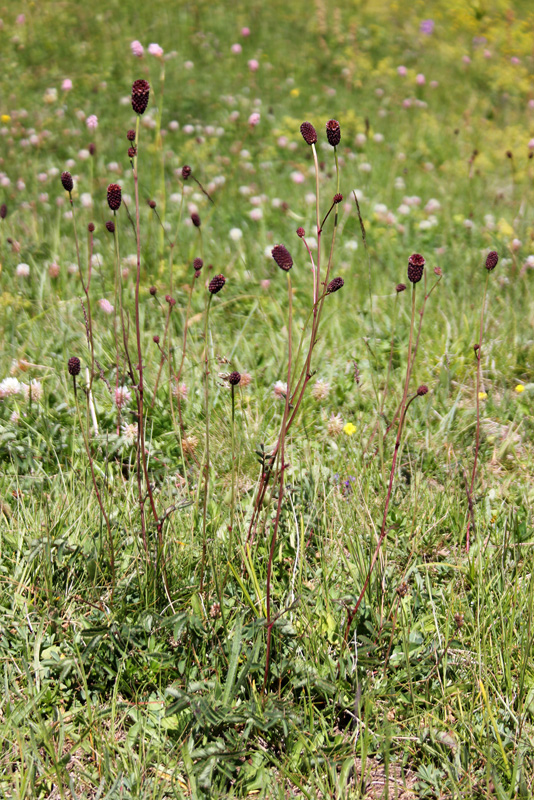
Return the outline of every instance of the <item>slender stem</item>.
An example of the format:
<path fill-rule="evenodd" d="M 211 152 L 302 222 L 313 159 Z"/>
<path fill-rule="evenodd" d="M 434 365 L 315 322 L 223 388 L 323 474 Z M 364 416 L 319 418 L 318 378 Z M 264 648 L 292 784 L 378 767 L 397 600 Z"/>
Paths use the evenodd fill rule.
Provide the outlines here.
<path fill-rule="evenodd" d="M 271 539 L 267 571 L 266 594 L 266 611 L 267 633 L 266 656 L 263 688 L 265 692 L 269 671 L 273 621 L 271 615 L 271 591 L 272 569 L 276 542 L 284 493 L 285 459 L 285 445 L 289 407 L 289 388 L 291 379 L 292 359 L 292 290 L 290 273 L 287 274 L 288 294 L 288 358 L 287 381 L 288 389 L 286 393 L 284 409 L 279 439 L 279 488 L 277 508 Z"/>
<path fill-rule="evenodd" d="M 210 432 L 209 423 L 209 342 L 208 338 L 209 326 L 209 313 L 211 302 L 213 295 L 208 292 L 205 315 L 204 336 L 205 345 L 204 354 L 205 390 L 205 446 L 204 469 L 204 493 L 203 512 L 202 545 L 201 574 L 200 581 L 200 593 L 203 589 L 203 587 L 206 553 L 207 541 L 206 543 L 207 512 L 209 485 L 210 461 L 209 436 Z"/>
<path fill-rule="evenodd" d="M 232 467 L 231 490 L 231 513 L 230 532 L 229 553 L 231 558 L 231 548 L 233 536 L 235 511 L 235 479 L 236 475 L 235 462 L 235 387 L 232 383 L 231 388 L 231 403 L 232 407 L 231 422 L 231 451 Z"/>
<path fill-rule="evenodd" d="M 140 118 L 138 114 L 136 122 L 136 133 L 135 140 L 136 154 L 133 160 L 133 169 L 135 193 L 136 220 L 137 267 L 135 293 L 135 317 L 138 363 L 137 368 L 139 374 L 137 388 L 138 412 L 137 462 L 138 484 L 141 491 L 139 499 L 142 529 L 145 536 L 144 501 L 141 487 L 140 464 L 141 463 L 153 516 L 156 524 L 158 541 L 158 555 L 157 562 L 162 557 L 162 574 L 167 595 L 169 595 L 166 573 L 163 556 L 163 545 L 162 526 L 157 511 L 148 473 L 145 446 L 144 423 L 144 384 L 139 303 L 141 261 L 140 254 L 140 215 L 138 169 L 139 134 L 140 124 Z"/>
<path fill-rule="evenodd" d="M 386 522 L 393 484 L 397 459 L 405 417 L 409 406 L 417 395 L 415 395 L 407 402 L 410 381 L 412 369 L 412 349 L 415 309 L 416 284 L 412 284 L 412 309 L 409 342 L 404 390 L 401 405 L 401 410 L 390 475 L 379 539 L 364 584 L 354 608 L 349 612 L 345 632 L 344 641 L 347 642 L 352 622 L 358 610 L 366 591 L 383 542 L 387 534 Z"/>
<path fill-rule="evenodd" d="M 470 509 L 473 508 L 472 502 L 474 486 L 476 478 L 477 466 L 480 441 L 480 403 L 481 381 L 481 356 L 484 325 L 484 316 L 489 278 L 489 270 L 487 272 L 480 318 L 479 339 L 475 351 L 477 361 L 476 384 L 476 434 L 474 459 L 468 498 Z M 472 519 L 471 513 L 468 520 L 466 535 L 466 550 L 469 554 L 470 544 L 470 530 Z"/>
<path fill-rule="evenodd" d="M 385 505 L 383 515 L 380 535 L 371 562 L 365 581 L 357 601 L 353 609 L 349 612 L 345 631 L 344 640 L 345 644 L 347 643 L 351 625 L 366 592 L 376 563 L 378 559 L 381 547 L 387 535 L 388 530 L 386 527 L 387 515 L 392 492 L 394 478 L 398 453 L 400 446 L 403 427 L 407 411 L 409 407 L 417 395 L 413 395 L 403 409 L 399 422 L 397 437 L 394 450 Z"/>
<path fill-rule="evenodd" d="M 154 386 L 152 400 L 150 407 L 152 409 L 155 402 L 161 374 L 164 362 L 167 357 L 165 350 L 166 345 L 170 319 L 173 304 L 169 303 L 166 318 L 162 347 L 160 348 L 161 354 L 160 363 Z"/>
<path fill-rule="evenodd" d="M 315 165 L 316 185 L 316 214 L 317 236 L 317 262 L 315 267 L 308 245 L 305 241 L 312 263 L 313 281 L 313 320 L 308 353 L 296 385 L 291 391 L 290 384 L 288 384 L 287 401 L 291 397 L 288 407 L 291 406 L 292 412 L 286 424 L 285 431 L 289 430 L 297 415 L 307 385 L 312 376 L 310 370 L 312 353 L 316 342 L 317 332 L 326 292 L 320 295 L 320 270 L 321 236 L 322 232 L 320 224 L 319 167 L 315 145 L 311 145 Z M 259 489 L 257 493 L 247 536 L 247 544 L 251 541 L 255 533 L 258 519 L 272 471 L 274 460 L 278 455 L 281 443 L 279 438 L 270 457 L 270 463 L 262 473 Z M 337 207 L 336 210 L 333 235 L 325 283 L 326 285 L 331 264 L 338 220 Z M 336 168 L 338 172 L 338 187 L 339 185 L 339 171 L 336 153 Z M 305 327 L 309 324 L 307 319 Z"/>
<path fill-rule="evenodd" d="M 378 417 L 370 437 L 364 449 L 364 453 L 367 452 L 380 426 L 380 419 L 382 418 L 389 388 L 389 382 L 391 373 L 394 349 L 396 328 L 398 313 L 398 292 L 396 291 L 393 321 L 390 344 L 390 350 L 386 377 L 384 391 L 382 396 L 378 413 Z"/>
<path fill-rule="evenodd" d="M 110 522 L 103 503 L 96 479 L 94 468 L 93 459 L 88 441 L 82 421 L 78 398 L 76 382 L 76 377 L 73 375 L 74 394 L 78 419 L 90 467 L 93 486 L 96 494 L 100 509 L 105 521 L 107 529 L 110 554 L 110 564 L 112 575 L 112 598 L 114 593 L 116 577 L 115 566 L 115 558 L 114 545 Z"/>
<path fill-rule="evenodd" d="M 178 387 L 180 382 L 184 365 L 186 355 L 187 339 L 192 300 L 192 296 L 196 280 L 196 276 L 195 274 L 189 294 L 185 320 L 184 324 L 182 352 L 180 365 L 175 380 Z M 178 406 L 180 425 L 182 431 L 185 429 L 182 418 L 181 407 L 181 400 L 178 388 Z"/>
<path fill-rule="evenodd" d="M 441 280 L 441 275 L 424 297 L 422 307 L 419 313 L 419 318 L 418 329 L 412 354 L 412 361 L 411 368 L 413 368 L 415 361 L 418 349 L 426 303 L 430 296 Z M 393 427 L 397 419 L 401 409 L 401 403 L 399 403 L 394 415 L 384 434 L 384 440 L 389 432 Z M 372 441 L 373 436 L 371 436 L 366 449 L 368 449 Z"/>

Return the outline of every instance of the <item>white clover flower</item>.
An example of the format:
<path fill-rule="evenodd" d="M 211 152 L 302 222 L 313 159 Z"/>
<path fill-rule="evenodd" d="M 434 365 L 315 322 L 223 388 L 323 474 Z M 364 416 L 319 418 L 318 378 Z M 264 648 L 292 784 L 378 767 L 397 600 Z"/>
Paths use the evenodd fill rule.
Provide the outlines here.
<path fill-rule="evenodd" d="M 121 427 L 122 433 L 128 444 L 131 445 L 135 443 L 137 439 L 138 431 L 138 427 L 137 423 L 124 423 Z"/>
<path fill-rule="evenodd" d="M 30 398 L 32 402 L 38 402 L 42 399 L 43 395 L 43 388 L 41 383 L 37 379 L 32 379 L 29 385 L 26 384 L 22 384 L 22 391 L 27 402 Z"/>
<path fill-rule="evenodd" d="M 431 214 L 435 213 L 441 210 L 441 205 L 439 201 L 435 198 L 431 198 L 426 204 L 424 209 L 426 213 Z"/>
<path fill-rule="evenodd" d="M 131 399 L 131 393 L 126 386 L 118 386 L 115 390 L 115 403 L 118 409 L 120 409 L 125 405 L 129 403 Z"/>
<path fill-rule="evenodd" d="M 343 430 L 344 424 L 343 419 L 340 414 L 332 414 L 329 420 L 327 425 L 327 429 L 328 435 L 333 436 L 340 435 Z"/>
<path fill-rule="evenodd" d="M 314 385 L 311 392 L 313 398 L 317 401 L 321 401 L 327 398 L 329 394 L 330 390 L 330 386 L 328 382 L 323 380 L 317 380 Z"/>
<path fill-rule="evenodd" d="M 236 227 L 229 230 L 229 237 L 233 242 L 237 242 L 241 240 L 243 236 L 243 233 L 241 229 Z"/>
<path fill-rule="evenodd" d="M 17 395 L 21 392 L 21 384 L 16 377 L 7 377 L 0 382 L 0 400 L 10 396 Z"/>
<path fill-rule="evenodd" d="M 25 277 L 23 278 L 29 277 L 30 273 L 30 266 L 26 263 L 19 263 L 16 268 L 15 272 L 16 272 L 17 277 Z"/>
<path fill-rule="evenodd" d="M 274 384 L 273 390 L 274 396 L 279 399 L 286 397 L 287 391 L 287 383 L 279 380 Z"/>

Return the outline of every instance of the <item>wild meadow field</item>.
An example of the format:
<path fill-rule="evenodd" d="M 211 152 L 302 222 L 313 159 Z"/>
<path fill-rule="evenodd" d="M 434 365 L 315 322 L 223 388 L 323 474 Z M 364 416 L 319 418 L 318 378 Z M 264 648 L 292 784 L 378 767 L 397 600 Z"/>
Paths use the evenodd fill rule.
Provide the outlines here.
<path fill-rule="evenodd" d="M 0 525 L 0 797 L 21 798 L 311 798 L 531 798 L 534 793 L 533 399 L 534 395 L 534 10 L 526 0 L 463 2 L 237 0 L 232 3 L 95 0 L 91 3 L 18 1 L 0 8 Z"/>

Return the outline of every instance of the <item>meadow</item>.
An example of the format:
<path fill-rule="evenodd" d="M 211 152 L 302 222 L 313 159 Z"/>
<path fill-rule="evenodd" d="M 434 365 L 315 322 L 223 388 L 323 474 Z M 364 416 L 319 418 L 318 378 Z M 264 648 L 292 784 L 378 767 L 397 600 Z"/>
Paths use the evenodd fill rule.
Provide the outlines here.
<path fill-rule="evenodd" d="M 533 554 L 534 238 L 534 10 L 522 0 L 399 2 L 206 2 L 24 2 L 0 8 L 0 660 L 0 797 L 21 798 L 311 798 L 528 798 L 534 795 L 534 558 Z"/>

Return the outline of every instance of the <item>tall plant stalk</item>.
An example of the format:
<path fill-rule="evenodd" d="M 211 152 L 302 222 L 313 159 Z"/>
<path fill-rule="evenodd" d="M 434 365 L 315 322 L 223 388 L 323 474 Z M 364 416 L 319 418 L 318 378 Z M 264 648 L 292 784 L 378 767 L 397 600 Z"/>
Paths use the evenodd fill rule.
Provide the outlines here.
<path fill-rule="evenodd" d="M 379 538 L 369 567 L 365 581 L 355 605 L 348 613 L 343 642 L 347 643 L 352 623 L 366 592 L 383 543 L 387 535 L 388 530 L 386 526 L 388 513 L 392 492 L 398 455 L 407 411 L 410 405 L 417 396 L 426 394 L 429 389 L 425 386 L 418 387 L 417 393 L 408 400 L 409 387 L 414 363 L 412 354 L 415 314 L 416 290 L 416 284 L 421 280 L 424 270 L 424 258 L 418 254 L 414 254 L 409 258 L 408 276 L 412 284 L 412 304 L 409 339 L 404 389 L 400 406 L 400 414 L 389 479 Z"/>
<path fill-rule="evenodd" d="M 271 595 L 272 573 L 274 555 L 284 494 L 284 479 L 286 466 L 285 461 L 285 447 L 289 409 L 292 360 L 292 293 L 291 278 L 288 271 L 287 275 L 288 295 L 288 353 L 287 386 L 284 408 L 279 438 L 278 461 L 278 499 L 276 513 L 272 532 L 267 569 L 266 590 L 266 613 L 267 635 L 266 654 L 264 678 L 264 691 L 267 684 L 269 671 L 273 622 L 272 618 Z"/>
<path fill-rule="evenodd" d="M 480 404 L 481 382 L 481 359 L 484 328 L 484 319 L 489 278 L 490 273 L 496 267 L 499 257 L 495 251 L 491 251 L 486 258 L 485 266 L 487 271 L 480 317 L 478 342 L 474 346 L 476 361 L 476 423 L 475 448 L 473 465 L 470 484 L 467 491 L 468 509 L 468 518 L 466 534 L 466 552 L 469 553 L 470 547 L 470 536 L 471 528 L 475 528 L 474 513 L 473 494 L 476 478 L 478 459 L 480 444 Z"/>
<path fill-rule="evenodd" d="M 210 465 L 210 436 L 209 413 L 209 344 L 208 336 L 209 332 L 209 313 L 213 294 L 210 292 L 207 297 L 204 324 L 204 384 L 205 426 L 205 447 L 203 468 L 204 474 L 204 491 L 202 525 L 202 549 L 200 583 L 200 590 L 202 593 L 203 588 L 207 545 L 206 536 Z"/>

